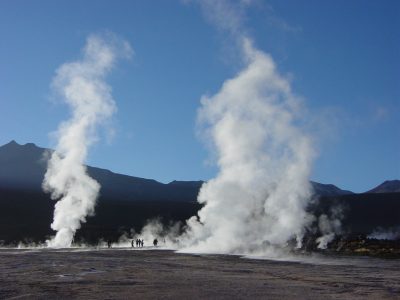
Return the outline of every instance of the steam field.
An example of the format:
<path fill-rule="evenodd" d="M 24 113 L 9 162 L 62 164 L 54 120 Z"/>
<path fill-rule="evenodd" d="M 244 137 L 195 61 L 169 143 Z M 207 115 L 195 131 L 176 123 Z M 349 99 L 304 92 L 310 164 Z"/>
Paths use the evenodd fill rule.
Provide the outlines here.
<path fill-rule="evenodd" d="M 259 1 L 255 0 L 137 1 L 64 1 L 0 1 L 0 101 L 0 299 L 331 299 L 400 299 L 400 146 L 399 39 L 400 1 Z"/>
<path fill-rule="evenodd" d="M 0 299 L 126 299 L 130 298 L 141 299 L 210 299 L 215 298 L 230 299 L 234 298 L 253 299 L 394 299 L 400 299 L 400 261 L 368 258 L 347 258 L 343 257 L 331 259 L 319 257 L 302 258 L 303 262 L 276 261 L 244 258 L 230 255 L 201 255 L 179 254 L 166 250 L 156 250 L 149 248 L 142 250 L 133 250 L 129 248 L 117 249 L 71 249 L 65 250 L 51 250 L 47 249 L 33 250 L 0 249 Z"/>

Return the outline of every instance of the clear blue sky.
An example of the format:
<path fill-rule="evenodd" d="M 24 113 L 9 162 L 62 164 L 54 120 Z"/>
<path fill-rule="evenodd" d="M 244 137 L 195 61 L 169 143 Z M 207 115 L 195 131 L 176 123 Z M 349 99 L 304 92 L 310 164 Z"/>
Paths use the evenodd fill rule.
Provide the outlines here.
<path fill-rule="evenodd" d="M 161 181 L 209 179 L 217 170 L 207 164 L 208 153 L 196 136 L 195 123 L 199 99 L 203 94 L 216 92 L 224 80 L 234 75 L 238 68 L 225 37 L 204 19 L 198 6 L 177 1 L 36 1 L 2 0 L 0 6 L 0 145 L 13 139 L 22 144 L 32 142 L 44 147 L 52 146 L 49 133 L 57 128 L 59 122 L 68 117 L 67 107 L 51 100 L 50 84 L 56 69 L 63 63 L 77 59 L 88 35 L 105 30 L 109 30 L 127 39 L 135 51 L 133 60 L 119 65 L 109 78 L 118 107 L 118 112 L 112 122 L 115 132 L 114 138 L 108 143 L 104 132 L 100 135 L 101 141 L 91 150 L 88 163 L 117 172 Z M 400 1 L 284 1 L 258 1 L 247 13 L 245 26 L 260 49 L 270 53 L 277 63 L 280 72 L 291 77 L 294 92 L 303 97 L 308 108 L 318 118 L 325 120 L 315 130 L 321 138 L 318 147 L 319 156 L 315 163 L 312 179 L 324 183 L 333 183 L 342 188 L 359 192 L 367 190 L 387 179 L 400 178 Z"/>

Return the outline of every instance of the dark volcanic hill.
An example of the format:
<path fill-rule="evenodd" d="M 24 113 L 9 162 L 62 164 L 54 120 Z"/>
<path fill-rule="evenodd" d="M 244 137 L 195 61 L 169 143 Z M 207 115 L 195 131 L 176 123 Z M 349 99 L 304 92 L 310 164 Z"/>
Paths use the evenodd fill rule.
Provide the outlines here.
<path fill-rule="evenodd" d="M 147 220 L 157 218 L 165 224 L 184 221 L 196 214 L 201 206 L 195 201 L 202 182 L 198 181 L 193 182 L 175 181 L 167 185 L 154 180 L 117 174 L 108 170 L 87 166 L 88 173 L 101 184 L 100 196 L 97 202 L 95 216 L 89 217 L 77 234 L 76 238 L 95 243 L 99 238 L 114 239 L 131 229 L 140 230 Z M 47 236 L 54 234 L 50 227 L 53 215 L 55 201 L 51 200 L 49 195 L 42 191 L 41 186 L 47 163 L 46 157 L 50 156 L 51 150 L 38 147 L 31 143 L 21 145 L 12 141 L 0 148 L 0 243 L 15 243 L 19 241 L 44 241 Z"/>
<path fill-rule="evenodd" d="M 169 184 L 164 184 L 151 179 L 147 179 L 114 173 L 108 170 L 89 166 L 87 168 L 89 175 L 98 181 L 101 186 L 101 195 L 106 199 L 117 199 L 123 201 L 163 200 L 184 201 L 195 201 L 202 181 L 174 181 Z M 22 145 L 12 141 L 0 148 L 0 187 L 9 188 L 35 190 L 41 190 L 41 186 L 44 176 L 46 168 L 46 157 L 49 157 L 51 150 L 38 147 L 34 144 L 30 143 Z"/>
<path fill-rule="evenodd" d="M 116 198 L 124 201 L 149 200 L 196 201 L 198 192 L 204 181 L 173 181 L 168 184 L 164 184 L 151 179 L 147 179 L 114 173 L 109 170 L 88 166 L 88 174 L 101 184 L 101 194 L 106 198 Z M 0 147 L 0 187 L 21 189 L 40 190 L 42 181 L 46 170 L 46 157 L 49 157 L 52 150 L 38 147 L 32 143 L 21 145 L 12 140 L 11 142 Z M 319 196 L 337 196 L 341 195 L 352 194 L 350 191 L 342 190 L 334 185 L 311 182 L 315 192 Z"/>
<path fill-rule="evenodd" d="M 388 180 L 379 185 L 373 189 L 367 192 L 368 193 L 395 193 L 400 192 L 400 180 Z"/>
<path fill-rule="evenodd" d="M 316 194 L 320 196 L 337 196 L 344 195 L 353 194 L 353 192 L 345 190 L 343 190 L 332 184 L 323 184 L 316 182 L 311 181 L 311 183 L 315 193 Z"/>
<path fill-rule="evenodd" d="M 88 217 L 87 221 L 77 233 L 76 240 L 83 239 L 90 242 L 96 242 L 99 238 L 114 239 L 131 229 L 140 230 L 147 220 L 158 217 L 165 224 L 172 222 L 183 222 L 196 214 L 201 207 L 196 200 L 202 181 L 173 181 L 168 184 L 164 184 L 154 180 L 118 174 L 107 170 L 88 166 L 88 173 L 101 184 L 101 192 L 97 203 L 95 216 Z M 31 143 L 21 145 L 13 141 L 0 147 L 0 243 L 15 243 L 23 240 L 44 241 L 47 236 L 54 234 L 50 228 L 53 214 L 55 201 L 42 191 L 41 185 L 46 169 L 46 160 L 51 150 L 38 147 Z M 319 199 L 310 210 L 316 215 L 329 214 L 334 207 L 341 207 L 343 211 L 343 233 L 368 234 L 378 227 L 389 228 L 400 225 L 400 193 L 385 193 L 386 190 L 394 191 L 391 184 L 384 183 L 379 193 L 375 192 L 358 194 L 342 190 L 333 185 L 311 182 Z"/>

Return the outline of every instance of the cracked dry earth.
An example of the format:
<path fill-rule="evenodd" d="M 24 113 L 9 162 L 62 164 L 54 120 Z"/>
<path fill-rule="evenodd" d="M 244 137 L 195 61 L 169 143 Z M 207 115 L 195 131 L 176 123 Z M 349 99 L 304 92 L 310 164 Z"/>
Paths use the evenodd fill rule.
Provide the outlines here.
<path fill-rule="evenodd" d="M 305 263 L 242 258 L 238 256 L 218 255 L 201 255 L 179 254 L 165 250 L 97 249 L 43 250 L 24 250 L 2 249 L 0 253 L 0 299 L 189 299 L 400 299 L 400 260 L 385 260 L 370 258 L 320 258 L 312 263 Z"/>

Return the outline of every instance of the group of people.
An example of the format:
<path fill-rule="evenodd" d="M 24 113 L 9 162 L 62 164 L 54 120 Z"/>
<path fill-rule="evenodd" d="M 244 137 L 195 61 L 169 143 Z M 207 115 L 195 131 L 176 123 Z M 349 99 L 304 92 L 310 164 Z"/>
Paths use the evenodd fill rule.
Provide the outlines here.
<path fill-rule="evenodd" d="M 138 248 L 144 247 L 144 239 L 138 239 L 134 240 L 132 239 L 131 243 L 131 247 L 134 248 L 136 244 L 137 249 Z M 107 240 L 107 244 L 108 248 L 112 248 L 112 242 L 109 238 L 109 240 Z M 153 245 L 156 247 L 158 245 L 158 241 L 156 237 L 153 241 Z M 165 240 L 164 241 L 165 243 Z"/>
<path fill-rule="evenodd" d="M 144 240 L 142 239 L 136 239 L 136 241 L 132 240 L 131 243 L 132 249 L 136 243 L 136 246 L 137 248 L 145 246 L 144 245 Z"/>
<path fill-rule="evenodd" d="M 135 239 L 137 240 L 132 240 L 131 243 L 132 248 L 134 248 L 136 243 L 136 246 L 137 248 L 142 247 L 144 247 L 144 240 L 142 239 Z M 156 247 L 158 245 L 158 241 L 156 237 L 153 241 L 153 245 Z"/>

